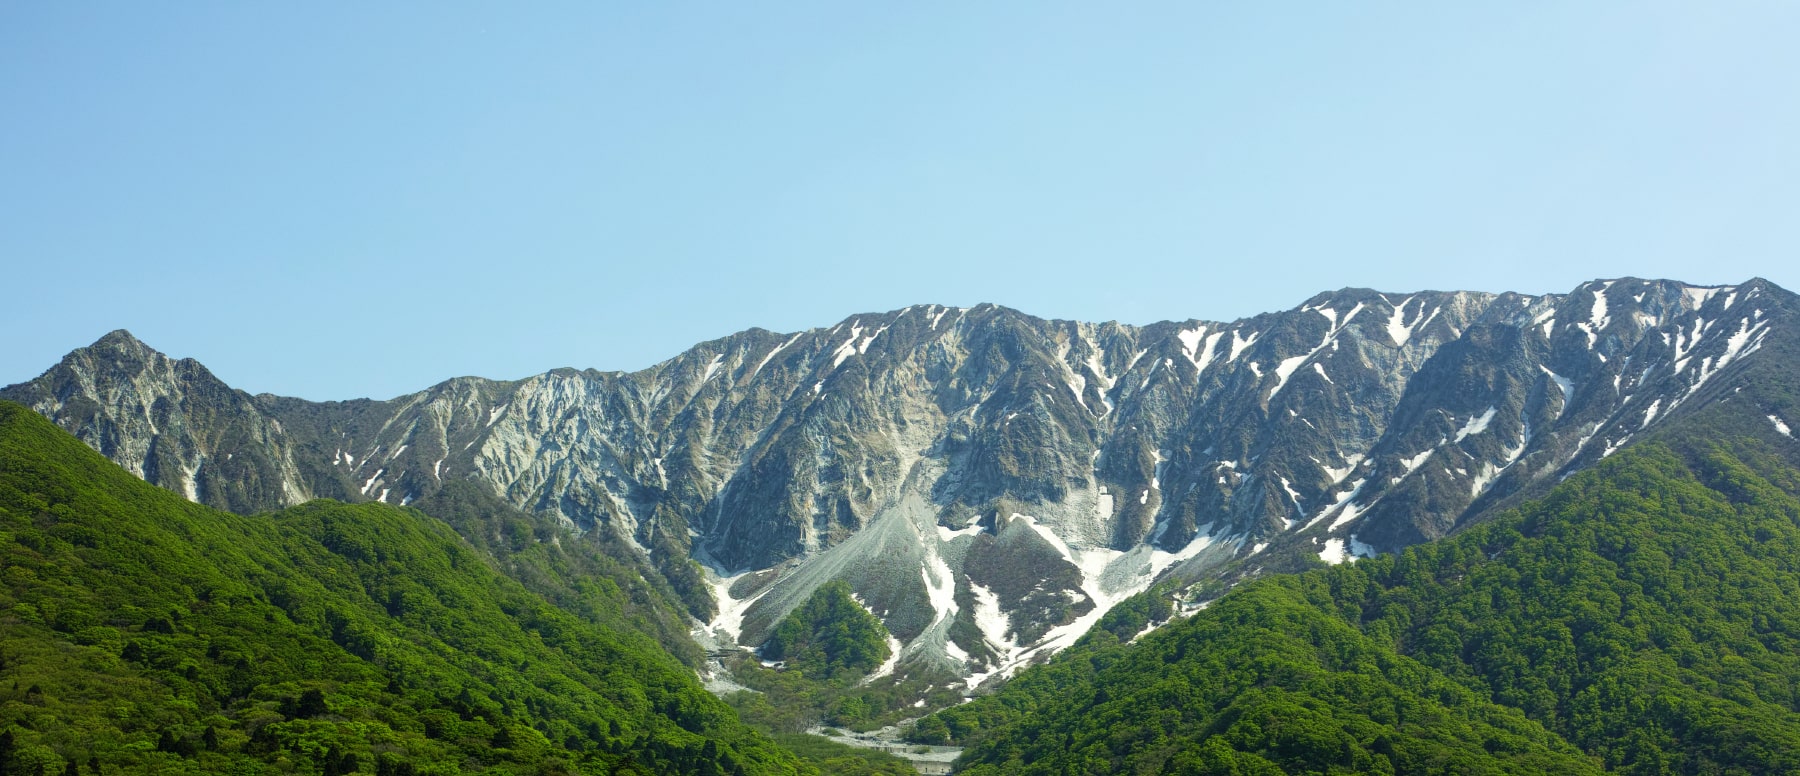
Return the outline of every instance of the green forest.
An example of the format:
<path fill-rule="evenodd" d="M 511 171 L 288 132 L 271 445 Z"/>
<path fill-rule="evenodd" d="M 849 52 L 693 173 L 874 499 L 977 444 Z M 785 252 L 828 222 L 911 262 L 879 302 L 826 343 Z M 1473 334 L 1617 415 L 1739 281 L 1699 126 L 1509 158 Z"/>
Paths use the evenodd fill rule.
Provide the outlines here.
<path fill-rule="evenodd" d="M 1635 446 L 1558 486 L 1548 496 L 1443 541 L 1356 563 L 1248 582 L 1198 613 L 1124 645 L 1101 628 L 1049 664 L 1026 672 L 993 695 L 928 717 L 911 731 L 916 740 L 968 742 L 963 772 L 971 774 L 1156 773 L 1194 774 L 1507 773 L 1751 774 L 1800 772 L 1800 499 L 1800 474 L 1753 442 L 1680 450 L 1656 442 Z"/>
<path fill-rule="evenodd" d="M 817 678 L 859 677 L 877 669 L 890 655 L 886 631 L 878 619 L 854 600 L 850 586 L 842 581 L 833 581 L 821 586 L 803 604 L 779 622 L 761 650 L 766 659 L 786 662 L 789 668 Z"/>
<path fill-rule="evenodd" d="M 656 626 L 646 607 L 594 610 L 592 619 L 574 615 L 498 572 L 447 525 L 410 508 L 320 501 L 269 515 L 243 516 L 211 510 L 144 483 L 23 407 L 0 403 L 0 678 L 0 767 L 7 773 L 497 773 L 809 773 L 817 769 L 744 725 L 726 705 L 701 689 L 688 668 L 636 628 L 599 626 L 590 620 L 616 617 Z M 604 590 L 586 601 L 655 596 L 657 592 Z"/>

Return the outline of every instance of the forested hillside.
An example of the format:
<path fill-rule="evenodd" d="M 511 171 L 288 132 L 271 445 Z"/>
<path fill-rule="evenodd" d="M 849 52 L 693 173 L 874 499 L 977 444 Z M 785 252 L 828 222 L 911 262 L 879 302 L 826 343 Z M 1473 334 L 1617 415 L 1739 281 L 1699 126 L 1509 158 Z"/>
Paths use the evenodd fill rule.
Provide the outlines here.
<path fill-rule="evenodd" d="M 855 601 L 848 584 L 834 581 L 818 588 L 806 602 L 778 624 L 760 652 L 764 658 L 788 662 L 790 668 L 802 671 L 809 676 L 831 677 L 841 673 L 857 678 L 877 669 L 891 654 L 884 640 L 887 635 L 879 620 Z"/>
<path fill-rule="evenodd" d="M 1025 673 L 994 695 L 923 720 L 914 733 L 920 740 L 967 740 L 966 773 L 1579 773 L 1788 773 L 1800 771 L 1800 499 L 1800 475 L 1757 441 L 1680 449 L 1656 442 L 1633 446 L 1532 502 L 1449 540 L 1355 563 L 1248 583 L 1200 613 L 1124 644 L 1102 629 L 1051 664 Z"/>
<path fill-rule="evenodd" d="M 797 773 L 811 769 L 743 725 L 652 640 L 630 629 L 596 627 L 498 574 L 445 525 L 413 510 L 317 501 L 272 515 L 240 516 L 205 508 L 144 483 L 25 408 L 0 402 L 0 703 L 0 766 L 21 773 L 467 773 Z"/>
<path fill-rule="evenodd" d="M 701 664 L 701 651 L 691 637 L 681 598 L 637 550 L 609 531 L 576 532 L 556 522 L 553 517 L 520 511 L 473 483 L 454 480 L 428 496 L 411 503 L 414 508 L 444 522 L 488 558 L 497 570 L 574 615 L 602 627 L 635 630 L 651 636 L 661 647 L 692 667 Z"/>

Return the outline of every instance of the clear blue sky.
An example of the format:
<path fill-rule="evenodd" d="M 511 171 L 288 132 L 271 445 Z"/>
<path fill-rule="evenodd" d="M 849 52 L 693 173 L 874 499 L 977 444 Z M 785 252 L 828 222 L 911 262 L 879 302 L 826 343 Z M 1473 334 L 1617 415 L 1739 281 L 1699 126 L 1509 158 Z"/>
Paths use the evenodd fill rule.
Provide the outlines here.
<path fill-rule="evenodd" d="M 462 373 L 510 379 L 560 366 L 640 369 L 706 339 L 754 326 L 788 332 L 915 303 L 1002 303 L 1040 316 L 1092 320 L 1226 319 L 1294 305 L 1317 291 L 1342 287 L 1565 291 L 1587 278 L 1632 275 L 1726 284 L 1759 275 L 1796 289 L 1800 274 L 1800 3 L 812 3 L 96 3 L 10 2 L 0 14 L 0 384 L 32 378 L 71 349 L 123 326 L 170 355 L 197 357 L 234 386 L 317 399 L 395 396 Z"/>

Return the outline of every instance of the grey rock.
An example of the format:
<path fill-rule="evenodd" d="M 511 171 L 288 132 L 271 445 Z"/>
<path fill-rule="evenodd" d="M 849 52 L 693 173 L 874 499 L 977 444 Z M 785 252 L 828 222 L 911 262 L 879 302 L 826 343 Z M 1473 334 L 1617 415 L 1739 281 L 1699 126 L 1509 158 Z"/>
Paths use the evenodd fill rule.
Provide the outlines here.
<path fill-rule="evenodd" d="M 0 390 L 0 397 L 27 404 L 152 483 L 229 510 L 251 513 L 322 496 L 410 503 L 454 480 L 472 480 L 518 508 L 553 516 L 575 531 L 611 531 L 637 545 L 684 598 L 709 642 L 755 646 L 773 623 L 825 581 L 843 578 L 903 642 L 901 671 L 941 671 L 980 682 L 1067 645 L 1115 603 L 1171 573 L 1190 579 L 1383 552 L 1437 538 L 1564 477 L 1731 390 L 1769 342 L 1793 342 L 1795 296 L 1761 279 L 1717 290 L 1628 278 L 1588 283 L 1563 296 L 1429 291 L 1399 296 L 1354 288 L 1315 296 L 1296 309 L 1227 323 L 1194 320 L 1135 326 L 1044 320 L 1001 307 L 914 306 L 786 336 L 755 329 L 705 343 L 639 373 L 556 370 L 514 382 L 461 377 L 390 401 L 311 402 L 231 390 L 194 361 L 173 361 L 118 331 L 72 354 L 37 380 Z"/>

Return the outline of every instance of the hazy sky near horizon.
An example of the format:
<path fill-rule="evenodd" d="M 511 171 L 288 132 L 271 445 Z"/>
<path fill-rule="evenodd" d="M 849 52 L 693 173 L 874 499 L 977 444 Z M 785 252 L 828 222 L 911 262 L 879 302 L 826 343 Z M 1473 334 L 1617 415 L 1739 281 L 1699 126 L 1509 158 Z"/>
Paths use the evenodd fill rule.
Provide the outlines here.
<path fill-rule="evenodd" d="M 394 396 L 461 374 L 514 378 L 560 366 L 635 370 L 745 327 L 794 331 L 917 303 L 999 303 L 1045 317 L 1134 322 L 1195 318 L 1225 320 L 1292 306 L 1327 288 L 1567 291 L 1586 279 L 1632 275 L 1720 285 L 1759 276 L 1800 289 L 1800 3 L 1721 2 L 1543 3 L 611 3 L 527 4 L 12 3 L 0 5 L 0 357 L 0 385 L 26 380 L 115 327 L 171 355 L 197 358 L 233 386 L 318 400 Z"/>

